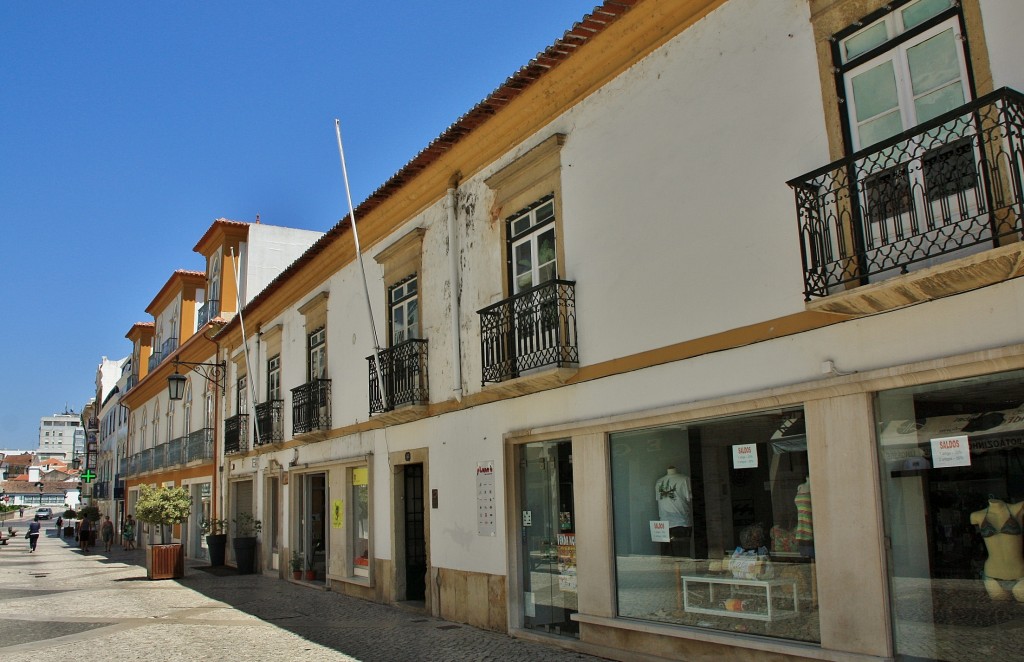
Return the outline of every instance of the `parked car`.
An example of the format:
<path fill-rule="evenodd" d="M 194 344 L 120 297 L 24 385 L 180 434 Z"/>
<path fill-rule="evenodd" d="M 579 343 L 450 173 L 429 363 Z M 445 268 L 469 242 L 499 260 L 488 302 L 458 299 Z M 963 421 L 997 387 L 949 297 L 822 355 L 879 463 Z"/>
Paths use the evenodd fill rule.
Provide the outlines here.
<path fill-rule="evenodd" d="M 48 507 L 41 507 L 36 509 L 35 516 L 40 519 L 44 519 L 48 520 L 52 518 L 52 509 Z"/>

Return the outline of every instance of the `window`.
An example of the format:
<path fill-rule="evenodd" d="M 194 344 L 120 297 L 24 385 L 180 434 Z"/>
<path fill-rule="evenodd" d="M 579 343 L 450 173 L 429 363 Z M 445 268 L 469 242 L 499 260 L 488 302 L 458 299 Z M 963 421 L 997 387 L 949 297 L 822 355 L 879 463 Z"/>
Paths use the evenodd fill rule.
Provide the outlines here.
<path fill-rule="evenodd" d="M 159 410 L 159 406 L 157 402 L 154 406 L 152 421 L 152 443 L 154 447 L 160 443 L 159 430 L 160 423 Z"/>
<path fill-rule="evenodd" d="M 368 466 L 352 468 L 351 479 L 352 525 L 350 530 L 352 555 L 352 575 L 359 577 L 369 577 L 369 507 Z"/>
<path fill-rule="evenodd" d="M 941 659 L 950 662 L 1020 658 L 1020 648 L 1006 637 L 992 636 L 993 628 L 1006 627 L 1024 605 L 1024 556 L 1020 553 L 1024 513 L 1024 370 L 879 392 L 875 399 L 881 481 L 895 650 L 897 659 Z"/>
<path fill-rule="evenodd" d="M 557 277 L 555 232 L 555 208 L 553 195 L 548 195 L 537 202 L 508 218 L 508 234 L 510 247 L 512 292 L 517 293 L 553 279 Z"/>
<path fill-rule="evenodd" d="M 813 527 L 810 479 L 802 409 L 795 408 L 610 434 L 610 447 L 617 600 L 619 616 L 694 627 L 762 635 L 815 643 L 820 642 L 814 568 Z"/>
<path fill-rule="evenodd" d="M 184 397 L 184 405 L 183 436 L 187 437 L 191 432 L 192 405 L 193 395 L 191 381 L 186 382 L 186 387 Z"/>
<path fill-rule="evenodd" d="M 166 428 L 166 441 L 170 441 L 173 437 L 174 417 L 175 406 L 174 401 L 169 399 L 167 404 L 166 417 L 167 421 Z"/>
<path fill-rule="evenodd" d="M 280 361 L 280 355 L 278 354 L 267 360 L 267 401 L 281 400 Z"/>
<path fill-rule="evenodd" d="M 391 288 L 389 294 L 390 306 L 391 346 L 419 337 L 417 276 L 412 275 Z"/>
<path fill-rule="evenodd" d="M 317 379 L 326 379 L 327 375 L 326 348 L 326 339 L 325 329 L 322 327 L 309 334 L 308 339 L 308 359 L 309 381 Z"/>
<path fill-rule="evenodd" d="M 857 150 L 877 143 L 960 106 L 970 97 L 965 57 L 961 43 L 961 30 L 956 16 L 952 15 L 935 25 L 931 25 L 938 16 L 951 13 L 952 0 L 917 0 L 897 9 L 840 41 L 839 50 L 853 146 Z"/>
<path fill-rule="evenodd" d="M 247 388 L 247 375 L 241 375 L 236 382 L 236 413 L 240 415 L 247 414 L 248 412 L 248 397 L 246 392 Z"/>

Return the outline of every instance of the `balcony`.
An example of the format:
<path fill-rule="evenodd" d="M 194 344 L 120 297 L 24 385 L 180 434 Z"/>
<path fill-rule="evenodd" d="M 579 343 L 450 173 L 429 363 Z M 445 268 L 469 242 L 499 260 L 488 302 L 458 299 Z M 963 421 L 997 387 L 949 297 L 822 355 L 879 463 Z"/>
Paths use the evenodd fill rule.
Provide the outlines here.
<path fill-rule="evenodd" d="M 220 313 L 220 300 L 216 299 L 211 299 L 206 302 L 199 308 L 198 315 L 198 327 L 201 327 L 211 320 L 217 317 Z"/>
<path fill-rule="evenodd" d="M 369 392 L 370 414 L 383 414 L 412 406 L 425 405 L 429 401 L 427 383 L 427 340 L 411 339 L 379 352 L 382 376 L 381 380 L 377 379 L 375 356 L 367 357 L 369 365 Z M 382 381 L 386 392 L 386 399 L 382 397 L 380 385 Z M 417 413 L 409 412 L 410 417 L 415 417 Z"/>
<path fill-rule="evenodd" d="M 148 368 L 149 372 L 153 372 L 156 367 L 161 363 L 163 359 L 163 355 L 158 351 L 154 351 L 152 355 L 148 358 Z"/>
<path fill-rule="evenodd" d="M 99 499 L 105 499 L 109 498 L 109 481 L 98 481 L 93 484 L 92 497 Z"/>
<path fill-rule="evenodd" d="M 329 430 L 331 426 L 331 380 L 323 379 L 315 379 L 310 382 L 291 390 L 292 394 L 293 410 L 293 435 L 319 430 Z"/>
<path fill-rule="evenodd" d="M 190 432 L 186 438 L 185 447 L 185 459 L 187 463 L 209 459 L 213 458 L 213 428 L 203 428 L 198 430 Z"/>
<path fill-rule="evenodd" d="M 164 466 L 171 467 L 185 464 L 185 455 L 184 451 L 185 445 L 185 437 L 177 437 L 162 445 L 164 453 Z"/>
<path fill-rule="evenodd" d="M 178 345 L 178 337 L 169 338 L 162 343 L 160 351 L 160 355 L 163 357 L 167 357 L 177 349 Z"/>
<path fill-rule="evenodd" d="M 153 447 L 148 449 L 145 449 L 138 454 L 138 463 L 137 467 L 138 473 L 145 473 L 151 471 L 154 467 L 153 459 L 154 453 Z"/>
<path fill-rule="evenodd" d="M 284 439 L 283 422 L 283 414 L 284 400 L 271 400 L 256 405 L 255 410 L 257 435 L 254 441 L 254 446 L 259 446 L 282 443 Z"/>
<path fill-rule="evenodd" d="M 126 379 L 125 390 L 126 393 L 132 389 L 138 383 L 139 379 L 137 374 L 133 373 Z"/>
<path fill-rule="evenodd" d="M 483 384 L 503 382 L 550 369 L 575 368 L 579 362 L 574 298 L 575 282 L 561 280 L 551 280 L 522 292 L 479 311 L 481 327 L 482 377 Z M 558 382 L 564 377 L 556 371 L 553 375 Z"/>
<path fill-rule="evenodd" d="M 244 452 L 248 450 L 248 414 L 238 414 L 225 420 L 225 429 L 224 436 L 225 454 L 236 454 Z"/>
<path fill-rule="evenodd" d="M 1022 218 L 1022 178 L 1024 174 L 1024 94 L 1004 88 L 892 138 L 788 182 L 795 192 L 803 264 L 805 301 L 827 298 L 812 307 L 850 314 L 868 314 L 962 292 L 1024 274 L 1020 261 Z"/>

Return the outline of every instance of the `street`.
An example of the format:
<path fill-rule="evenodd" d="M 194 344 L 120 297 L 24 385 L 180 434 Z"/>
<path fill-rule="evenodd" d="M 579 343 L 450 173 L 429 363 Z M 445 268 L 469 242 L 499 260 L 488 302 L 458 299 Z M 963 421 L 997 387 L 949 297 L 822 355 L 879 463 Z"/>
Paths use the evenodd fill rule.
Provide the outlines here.
<path fill-rule="evenodd" d="M 227 659 L 243 662 L 249 660 L 414 661 L 518 660 L 536 662 L 600 659 L 498 634 L 261 575 L 238 575 L 230 568 L 212 569 L 190 564 L 182 580 L 147 581 L 144 550 L 124 551 L 116 544 L 111 552 L 95 551 L 82 555 L 73 539 L 58 537 L 54 522 L 45 522 L 36 553 L 30 555 L 25 537 L 29 517 L 8 520 L 19 534 L 0 550 L 0 660 L 22 660 L 31 655 L 41 659 L 66 659 L 80 662 L 136 659 L 165 660 Z"/>

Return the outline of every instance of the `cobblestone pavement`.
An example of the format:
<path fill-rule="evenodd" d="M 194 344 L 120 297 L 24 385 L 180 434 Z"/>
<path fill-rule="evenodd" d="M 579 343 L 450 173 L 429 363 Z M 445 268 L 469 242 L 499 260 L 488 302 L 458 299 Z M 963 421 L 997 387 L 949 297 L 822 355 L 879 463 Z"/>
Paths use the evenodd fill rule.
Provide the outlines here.
<path fill-rule="evenodd" d="M 477 661 L 498 660 L 540 662 L 599 660 L 594 657 L 449 622 L 396 608 L 372 603 L 262 575 L 238 575 L 228 571 L 212 573 L 190 565 L 183 580 L 147 581 L 143 550 L 81 553 L 72 540 L 59 538 L 51 525 L 40 539 L 37 552 L 29 554 L 27 541 L 19 537 L 0 549 L 0 660 L 39 659 L 72 659 L 81 662 L 139 659 L 167 661 L 226 658 L 235 661 L 307 660 L 380 662 L 419 661 Z"/>

